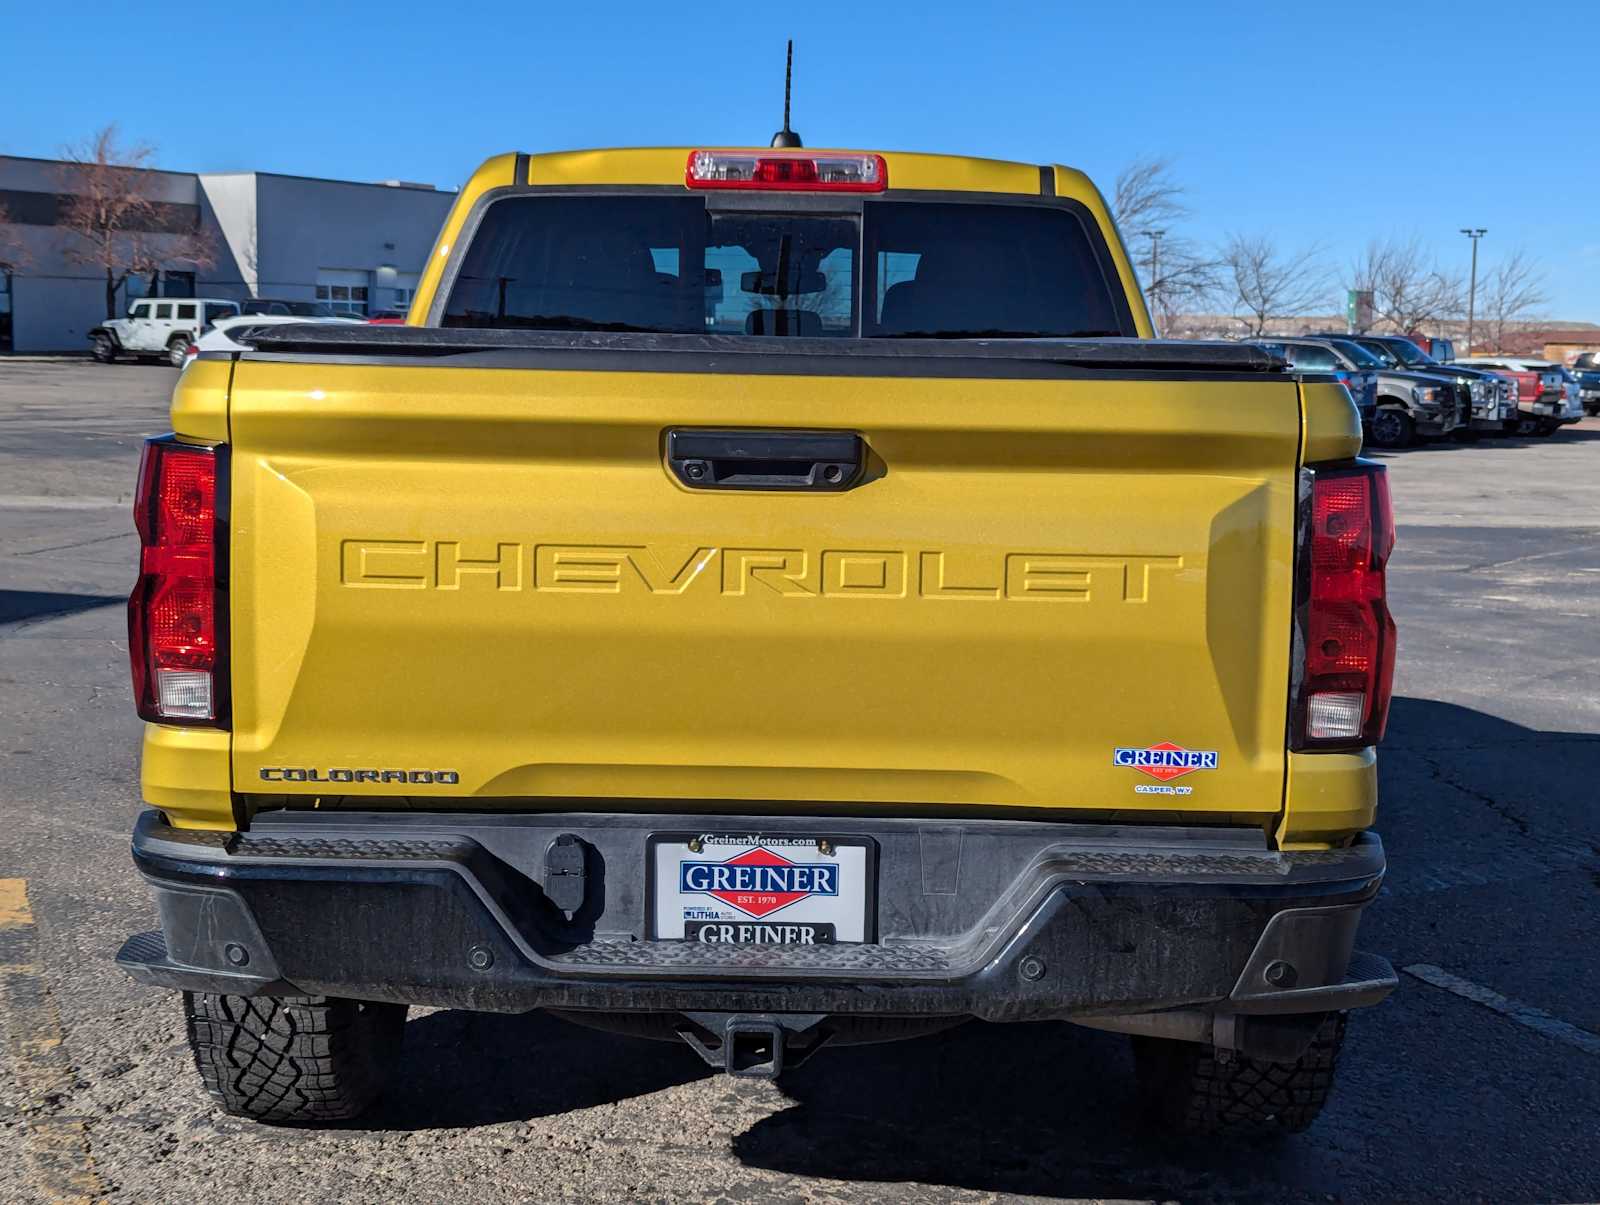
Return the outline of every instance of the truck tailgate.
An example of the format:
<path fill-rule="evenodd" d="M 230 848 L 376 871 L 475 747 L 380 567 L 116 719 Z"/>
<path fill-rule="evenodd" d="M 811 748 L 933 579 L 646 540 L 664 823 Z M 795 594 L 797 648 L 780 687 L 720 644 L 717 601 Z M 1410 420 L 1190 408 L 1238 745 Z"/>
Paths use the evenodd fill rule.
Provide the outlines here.
<path fill-rule="evenodd" d="M 591 371 L 246 359 L 235 365 L 229 414 L 232 466 L 231 595 L 234 785 L 241 792 L 536 806 L 540 797 L 643 801 L 695 799 L 700 808 L 799 810 L 820 802 L 1023 807 L 1237 816 L 1279 811 L 1283 792 L 1300 406 L 1291 378 L 1065 372 L 1053 379 L 872 375 L 748 375 L 717 371 Z M 852 430 L 871 451 L 865 481 L 839 493 L 687 489 L 664 465 L 665 431 L 674 428 Z"/>

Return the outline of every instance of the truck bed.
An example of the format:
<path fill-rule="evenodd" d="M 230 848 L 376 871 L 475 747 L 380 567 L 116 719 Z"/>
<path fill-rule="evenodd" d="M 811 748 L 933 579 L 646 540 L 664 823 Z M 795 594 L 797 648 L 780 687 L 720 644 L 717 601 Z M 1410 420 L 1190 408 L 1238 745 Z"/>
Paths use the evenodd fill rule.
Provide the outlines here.
<path fill-rule="evenodd" d="M 857 804 L 1258 818 L 1283 807 L 1295 493 L 1301 434 L 1299 387 L 1273 356 L 1237 345 L 1115 340 L 752 339 L 598 332 L 282 326 L 256 333 L 233 369 L 227 413 L 232 447 L 233 776 L 237 792 L 323 806 L 426 800 L 428 806 L 571 806 L 574 799 L 648 808 L 692 798 L 707 810 Z M 861 476 L 839 490 L 788 492 L 695 488 L 667 464 L 673 432 L 831 432 L 860 438 Z"/>

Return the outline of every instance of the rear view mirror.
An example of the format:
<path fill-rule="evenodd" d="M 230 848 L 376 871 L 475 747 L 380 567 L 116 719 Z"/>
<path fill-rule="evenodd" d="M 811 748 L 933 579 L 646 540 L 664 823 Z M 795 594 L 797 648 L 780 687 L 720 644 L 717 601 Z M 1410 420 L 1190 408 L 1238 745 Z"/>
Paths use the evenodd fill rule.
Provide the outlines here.
<path fill-rule="evenodd" d="M 827 288 L 826 276 L 819 271 L 805 271 L 788 274 L 787 278 L 780 280 L 776 272 L 750 271 L 741 274 L 741 290 L 746 293 L 768 296 L 791 296 L 821 293 Z"/>

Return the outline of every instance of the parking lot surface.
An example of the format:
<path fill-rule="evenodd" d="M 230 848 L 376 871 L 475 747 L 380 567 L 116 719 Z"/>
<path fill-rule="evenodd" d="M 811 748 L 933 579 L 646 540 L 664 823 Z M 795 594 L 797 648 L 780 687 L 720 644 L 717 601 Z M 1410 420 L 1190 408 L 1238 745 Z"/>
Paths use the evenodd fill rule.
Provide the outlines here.
<path fill-rule="evenodd" d="M 129 697 L 123 602 L 138 552 L 128 508 L 141 436 L 164 429 L 173 372 L 160 366 L 0 363 L 0 1094 L 0 1200 L 467 1201 L 669 1199 L 726 1201 L 1037 1198 L 1163 1200 L 1595 1200 L 1600 1192 L 1600 763 L 1600 419 L 1541 439 L 1434 445 L 1387 455 L 1401 534 L 1389 577 L 1402 640 L 1394 709 L 1381 763 L 1383 831 L 1392 863 L 1384 896 L 1369 913 L 1360 943 L 1407 969 L 1392 1000 L 1353 1019 L 1340 1086 L 1312 1132 L 1273 1146 L 1232 1148 L 1154 1140 L 1136 1126 L 1126 1040 L 1065 1025 L 969 1026 L 918 1041 L 822 1054 L 776 1084 L 713 1077 L 688 1049 L 610 1036 L 544 1017 L 413 1011 L 402 1070 L 379 1110 L 356 1126 L 279 1130 L 222 1118 L 201 1092 L 185 1046 L 176 997 L 130 984 L 110 962 L 125 934 L 154 927 L 153 906 L 128 857 L 128 835 L 138 807 L 138 724 Z"/>

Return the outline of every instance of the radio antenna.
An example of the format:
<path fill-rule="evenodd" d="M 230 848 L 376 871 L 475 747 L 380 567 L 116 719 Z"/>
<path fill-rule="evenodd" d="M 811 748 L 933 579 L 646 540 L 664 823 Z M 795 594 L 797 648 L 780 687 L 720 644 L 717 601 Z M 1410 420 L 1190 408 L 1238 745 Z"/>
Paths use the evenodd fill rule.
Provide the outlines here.
<path fill-rule="evenodd" d="M 790 38 L 787 43 L 783 120 L 783 128 L 772 137 L 771 146 L 775 148 L 785 148 L 802 147 L 801 136 L 790 128 L 790 119 L 793 49 L 793 42 Z"/>

